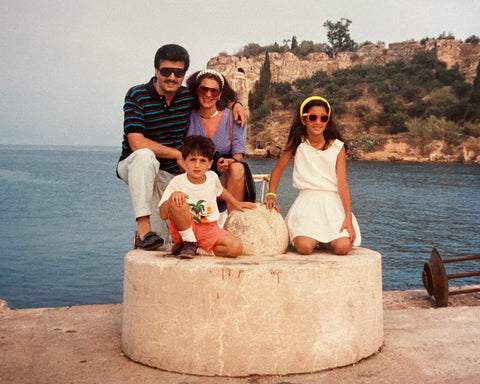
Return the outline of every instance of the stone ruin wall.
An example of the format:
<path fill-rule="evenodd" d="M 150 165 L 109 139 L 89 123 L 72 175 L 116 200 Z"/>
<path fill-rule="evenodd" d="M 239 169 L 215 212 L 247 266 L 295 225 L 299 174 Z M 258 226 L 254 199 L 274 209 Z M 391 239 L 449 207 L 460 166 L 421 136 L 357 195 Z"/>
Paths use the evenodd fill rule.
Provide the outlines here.
<path fill-rule="evenodd" d="M 475 46 L 470 43 L 465 43 L 455 40 L 429 40 L 424 46 L 417 41 L 391 43 L 387 49 L 383 44 L 373 44 L 365 45 L 355 52 L 339 52 L 334 59 L 323 53 L 312 53 L 304 58 L 299 58 L 290 52 L 282 53 L 269 53 L 271 67 L 272 82 L 292 82 L 297 79 L 310 77 L 318 71 L 324 71 L 330 75 L 334 71 L 340 69 L 347 69 L 360 64 L 376 64 L 383 65 L 391 61 L 402 60 L 408 62 L 414 53 L 418 51 L 425 51 L 436 50 L 438 59 L 446 63 L 448 69 L 458 63 L 460 72 L 464 74 L 468 82 L 472 83 L 476 75 L 477 66 L 480 60 L 480 45 Z M 233 56 L 218 56 L 209 60 L 207 67 L 218 71 L 224 75 L 232 86 L 237 92 L 240 100 L 244 106 L 248 106 L 248 93 L 254 89 L 254 83 L 260 78 L 260 70 L 264 62 L 264 54 L 249 58 Z"/>

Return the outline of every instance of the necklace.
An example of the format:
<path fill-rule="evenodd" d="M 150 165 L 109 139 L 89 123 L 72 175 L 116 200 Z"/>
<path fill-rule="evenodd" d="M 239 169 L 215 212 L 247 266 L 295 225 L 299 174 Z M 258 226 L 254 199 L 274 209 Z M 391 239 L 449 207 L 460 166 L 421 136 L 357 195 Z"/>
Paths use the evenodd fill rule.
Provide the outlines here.
<path fill-rule="evenodd" d="M 203 119 L 210 119 L 214 117 L 218 114 L 219 111 L 217 110 L 210 116 L 203 116 L 201 115 L 199 116 Z"/>

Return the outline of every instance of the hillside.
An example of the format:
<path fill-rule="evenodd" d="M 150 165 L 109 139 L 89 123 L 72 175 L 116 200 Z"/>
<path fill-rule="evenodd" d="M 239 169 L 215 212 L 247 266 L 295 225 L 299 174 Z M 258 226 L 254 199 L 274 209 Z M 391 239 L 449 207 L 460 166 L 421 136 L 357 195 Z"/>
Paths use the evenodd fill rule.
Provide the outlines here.
<path fill-rule="evenodd" d="M 250 156 L 265 156 L 276 157 L 284 146 L 292 116 L 292 110 L 299 101 L 313 94 L 319 94 L 329 99 L 333 108 L 335 119 L 350 147 L 349 155 L 350 159 L 369 160 L 437 161 L 480 163 L 480 119 L 478 99 L 473 102 L 474 82 L 480 58 L 480 46 L 451 40 L 433 40 L 422 44 L 415 41 L 391 44 L 387 50 L 381 45 L 367 45 L 354 52 L 341 52 L 334 58 L 319 52 L 300 58 L 290 53 L 273 53 L 268 55 L 271 78 L 271 87 L 264 103 L 250 114 L 248 141 L 248 152 Z M 211 59 L 208 66 L 222 72 L 237 91 L 240 99 L 244 105 L 248 105 L 248 95 L 252 92 L 266 58 L 265 54 L 248 58 L 232 56 L 221 56 Z"/>

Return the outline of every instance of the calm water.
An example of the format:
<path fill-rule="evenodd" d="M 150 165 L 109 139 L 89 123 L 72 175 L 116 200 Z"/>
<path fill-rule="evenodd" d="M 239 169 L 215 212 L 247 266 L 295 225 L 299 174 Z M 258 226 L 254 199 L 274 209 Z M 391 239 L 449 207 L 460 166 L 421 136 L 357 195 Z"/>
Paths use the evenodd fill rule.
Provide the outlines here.
<path fill-rule="evenodd" d="M 118 148 L 0 146 L 0 296 L 13 308 L 58 306 L 122 302 L 123 289 L 123 257 L 131 249 L 133 232 L 135 227 L 127 186 L 115 177 L 115 164 L 119 154 Z M 384 290 L 422 288 L 421 273 L 424 263 L 429 260 L 431 249 L 435 245 L 444 259 L 480 253 L 480 166 L 454 164 L 433 164 L 348 162 L 348 178 L 352 193 L 352 205 L 362 231 L 363 246 L 382 253 L 383 285 Z M 284 216 L 297 193 L 291 186 L 291 165 L 286 169 L 277 193 L 281 211 Z M 248 159 L 254 173 L 269 173 L 275 164 L 273 159 Z M 447 265 L 447 272 L 480 270 L 480 263 L 474 261 Z M 480 278 L 450 280 L 451 285 L 480 284 Z"/>

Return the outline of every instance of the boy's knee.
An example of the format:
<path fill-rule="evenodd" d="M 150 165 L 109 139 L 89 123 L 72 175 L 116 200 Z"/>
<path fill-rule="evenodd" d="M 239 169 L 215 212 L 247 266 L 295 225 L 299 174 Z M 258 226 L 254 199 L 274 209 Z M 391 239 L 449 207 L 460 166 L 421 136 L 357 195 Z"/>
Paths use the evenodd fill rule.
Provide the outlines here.
<path fill-rule="evenodd" d="M 240 239 L 236 238 L 232 243 L 230 249 L 230 253 L 232 257 L 237 257 L 241 255 L 243 251 L 243 245 Z"/>

